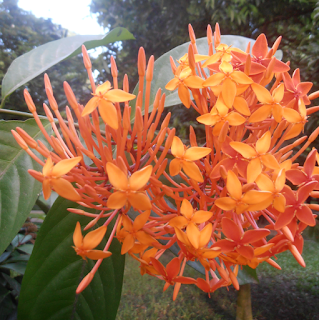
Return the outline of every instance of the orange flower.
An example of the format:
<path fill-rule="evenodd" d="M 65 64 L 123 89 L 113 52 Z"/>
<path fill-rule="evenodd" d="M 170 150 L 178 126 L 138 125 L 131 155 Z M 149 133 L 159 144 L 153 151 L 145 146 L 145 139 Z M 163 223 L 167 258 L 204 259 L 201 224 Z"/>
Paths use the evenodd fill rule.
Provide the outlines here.
<path fill-rule="evenodd" d="M 112 163 L 108 162 L 106 166 L 106 170 L 109 178 L 110 183 L 112 184 L 117 191 L 111 194 L 107 202 L 107 207 L 114 209 L 119 209 L 123 207 L 127 202 L 135 208 L 142 210 L 147 210 L 151 209 L 151 204 L 150 200 L 143 190 L 142 190 L 145 186 L 149 180 L 152 173 L 153 167 L 150 165 L 132 174 L 132 176 L 128 178 L 123 172 L 122 170 Z"/>
<path fill-rule="evenodd" d="M 81 116 L 85 116 L 93 112 L 98 106 L 99 112 L 104 122 L 108 124 L 111 128 L 116 129 L 118 128 L 118 118 L 116 109 L 113 103 L 117 103 L 129 101 L 135 98 L 135 95 L 131 94 L 119 89 L 111 89 L 111 84 L 108 80 L 105 83 L 97 87 L 96 91 L 93 95 L 94 97 L 89 100 L 84 109 Z"/>
<path fill-rule="evenodd" d="M 148 234 L 145 231 L 141 230 L 145 225 L 150 215 L 150 210 L 146 210 L 143 214 L 138 215 L 132 224 L 131 220 L 127 216 L 123 216 L 122 220 L 124 228 L 122 228 L 118 234 L 118 237 L 124 239 L 121 251 L 121 255 L 126 253 L 133 248 L 136 239 L 140 243 L 149 246 L 156 242 L 156 240 Z"/>
<path fill-rule="evenodd" d="M 230 146 L 235 150 L 241 154 L 244 158 L 252 160 L 248 163 L 247 172 L 247 182 L 252 184 L 263 170 L 263 165 L 271 169 L 280 169 L 278 162 L 274 156 L 268 152 L 270 148 L 271 138 L 271 134 L 268 130 L 256 143 L 256 147 L 254 148 L 244 143 L 235 141 L 230 142 Z"/>
<path fill-rule="evenodd" d="M 55 165 L 54 166 L 51 157 L 49 157 L 46 162 L 43 168 L 42 174 L 43 180 L 43 186 L 42 186 L 44 198 L 47 200 L 50 197 L 52 188 L 61 196 L 72 201 L 80 201 L 81 197 L 69 181 L 61 177 L 70 171 L 78 164 L 82 157 L 78 157 L 62 160 Z M 33 170 L 29 170 L 29 173 L 35 177 L 39 175 L 39 173 Z"/>
<path fill-rule="evenodd" d="M 203 177 L 198 167 L 194 162 L 195 161 L 201 159 L 207 155 L 211 152 L 211 148 L 201 147 L 192 147 L 187 149 L 179 138 L 175 136 L 171 147 L 171 151 L 175 158 L 170 163 L 169 170 L 171 176 L 175 176 L 183 169 L 186 174 L 192 179 L 199 182 L 203 182 Z"/>
<path fill-rule="evenodd" d="M 265 120 L 271 113 L 278 124 L 282 118 L 282 105 L 279 103 L 282 101 L 284 94 L 284 84 L 280 84 L 273 92 L 272 94 L 264 87 L 255 83 L 251 85 L 251 86 L 258 99 L 263 105 L 260 107 L 250 116 L 249 121 L 254 123 L 255 122 L 259 122 Z"/>
<path fill-rule="evenodd" d="M 226 105 L 222 102 L 220 98 L 219 97 L 214 108 L 209 113 L 199 116 L 196 120 L 201 123 L 206 124 L 204 125 L 214 126 L 213 133 L 214 137 L 219 135 L 222 128 L 226 121 L 228 121 L 229 125 L 232 126 L 238 126 L 246 122 L 246 118 L 243 117 L 243 116 L 236 112 L 228 112 L 229 110 Z"/>
<path fill-rule="evenodd" d="M 75 230 L 73 236 L 74 248 L 77 254 L 81 256 L 85 261 L 88 258 L 94 260 L 103 259 L 109 257 L 112 253 L 108 251 L 94 250 L 93 249 L 100 244 L 106 232 L 107 228 L 106 226 L 102 226 L 90 232 L 83 238 L 81 230 L 81 226 L 79 222 L 77 222 Z"/>
<path fill-rule="evenodd" d="M 178 87 L 178 94 L 180 99 L 184 105 L 188 108 L 190 108 L 191 100 L 190 94 L 188 88 L 198 89 L 203 88 L 203 84 L 204 80 L 201 78 L 197 76 L 191 75 L 192 74 L 192 70 L 188 67 L 187 67 L 183 69 L 182 68 L 178 68 L 175 73 L 175 77 L 166 84 L 165 88 L 168 90 L 173 91 L 177 89 Z"/>
<path fill-rule="evenodd" d="M 193 208 L 190 202 L 186 199 L 184 199 L 182 203 L 180 211 L 182 214 L 182 216 L 179 216 L 172 219 L 169 223 L 172 227 L 183 228 L 188 225 L 192 223 L 193 224 L 199 224 L 203 223 L 207 221 L 212 217 L 213 213 L 208 211 L 200 210 L 197 211 L 193 209 Z"/>
<path fill-rule="evenodd" d="M 221 197 L 215 200 L 215 205 L 220 208 L 226 211 L 235 210 L 237 214 L 241 214 L 243 212 L 247 210 L 262 210 L 266 208 L 270 205 L 272 201 L 271 194 L 268 192 L 260 192 L 255 190 L 251 190 L 247 192 L 243 196 L 242 186 L 238 178 L 233 171 L 229 170 L 227 174 L 227 180 L 226 187 L 231 197 Z"/>

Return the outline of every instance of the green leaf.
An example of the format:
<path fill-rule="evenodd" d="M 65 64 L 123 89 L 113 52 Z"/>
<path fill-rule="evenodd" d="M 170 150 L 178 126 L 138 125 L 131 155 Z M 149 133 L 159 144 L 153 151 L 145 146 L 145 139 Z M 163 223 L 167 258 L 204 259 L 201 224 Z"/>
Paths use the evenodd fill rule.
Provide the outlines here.
<path fill-rule="evenodd" d="M 237 278 L 240 286 L 241 285 L 249 283 L 259 283 L 259 282 L 256 269 L 253 269 L 248 266 L 243 266 L 241 270 L 240 267 L 238 273 Z"/>
<path fill-rule="evenodd" d="M 134 37 L 127 29 L 118 27 L 114 29 L 105 35 L 80 35 L 64 38 L 44 44 L 21 56 L 14 60 L 10 66 L 2 81 L 2 99 L 4 99 L 18 88 L 61 61 L 69 58 L 81 53 L 81 47 L 83 43 L 88 50 L 100 46 L 104 46 L 110 43 L 123 40 L 134 39 Z"/>
<path fill-rule="evenodd" d="M 15 129 L 18 126 L 25 130 L 32 137 L 36 140 L 43 135 L 33 119 L 24 122 L 18 121 L 0 121 L 0 212 L 0 232 L 1 236 L 0 247 L 0 254 L 6 249 L 25 221 L 32 208 L 41 189 L 41 184 L 28 174 L 27 169 L 40 170 L 41 166 L 36 163 L 17 143 L 11 133 L 11 129 Z M 43 122 L 44 128 L 49 128 L 51 124 L 47 121 Z"/>
<path fill-rule="evenodd" d="M 31 255 L 34 245 L 32 244 L 25 244 L 23 245 L 18 247 L 17 249 L 26 253 L 29 255 Z"/>
<path fill-rule="evenodd" d="M 153 108 L 153 102 L 155 98 L 157 92 L 160 87 L 162 91 L 162 95 L 164 92 L 166 96 L 165 103 L 165 107 L 181 104 L 178 94 L 177 90 L 173 91 L 169 91 L 165 89 L 166 84 L 171 80 L 174 76 L 171 69 L 170 62 L 170 56 L 172 56 L 175 61 L 182 57 L 183 55 L 187 53 L 190 42 L 187 42 L 169 51 L 156 60 L 154 64 L 154 68 L 152 84 L 150 95 L 150 103 L 149 112 L 151 112 Z M 221 43 L 227 44 L 245 51 L 247 46 L 250 41 L 251 43 L 251 48 L 255 41 L 256 40 L 240 36 L 230 35 L 221 35 Z M 198 53 L 204 55 L 208 55 L 208 50 L 207 37 L 203 38 L 196 39 L 196 44 L 198 49 Z M 131 121 L 133 121 L 135 117 L 135 99 L 132 103 Z M 275 55 L 278 59 L 282 59 L 282 51 L 278 50 Z M 138 93 L 138 83 L 133 92 L 136 96 Z M 144 105 L 142 108 L 144 109 Z"/>
<path fill-rule="evenodd" d="M 108 258 L 104 259 L 90 285 L 80 294 L 76 296 L 75 291 L 81 279 L 92 269 L 94 262 L 90 260 L 86 263 L 81 257 L 77 255 L 72 247 L 73 243 L 73 234 L 77 220 L 83 226 L 90 222 L 89 218 L 68 212 L 66 208 L 83 208 L 70 201 L 59 197 L 50 210 L 40 230 L 24 276 L 19 300 L 18 319 L 29 320 L 64 319 L 115 319 L 121 295 L 124 267 L 124 257 L 120 253 L 120 243 L 114 238 L 109 250 L 113 254 Z M 107 238 L 112 230 L 112 226 L 108 225 Z M 103 249 L 106 241 L 104 240 L 98 249 Z"/>
<path fill-rule="evenodd" d="M 26 269 L 27 263 L 26 261 L 22 261 L 22 262 L 11 263 L 0 265 L 0 269 L 5 269 L 12 270 L 18 273 L 23 275 L 24 274 Z"/>

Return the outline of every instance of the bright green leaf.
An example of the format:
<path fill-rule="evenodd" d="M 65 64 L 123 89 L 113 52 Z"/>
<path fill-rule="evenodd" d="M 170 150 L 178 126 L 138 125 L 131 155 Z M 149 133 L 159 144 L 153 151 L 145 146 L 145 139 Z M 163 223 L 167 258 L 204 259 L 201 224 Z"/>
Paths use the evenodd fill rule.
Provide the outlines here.
<path fill-rule="evenodd" d="M 127 29 L 118 27 L 109 32 L 107 35 L 80 35 L 64 38 L 47 43 L 19 57 L 13 61 L 2 81 L 2 99 L 4 99 L 18 88 L 61 61 L 81 53 L 81 47 L 83 43 L 88 50 L 100 46 L 104 46 L 110 43 L 123 40 L 134 39 L 134 37 Z"/>
<path fill-rule="evenodd" d="M 83 208 L 78 205 L 62 198 L 58 198 L 49 212 L 40 230 L 24 276 L 19 300 L 18 319 L 28 320 L 63 319 L 94 319 L 98 320 L 103 319 L 111 320 L 115 318 L 121 295 L 124 267 L 124 257 L 120 253 L 121 247 L 117 239 L 113 240 L 109 250 L 113 254 L 108 258 L 104 259 L 90 285 L 80 294 L 76 296 L 75 291 L 82 277 L 86 275 L 94 266 L 94 262 L 90 260 L 86 263 L 81 257 L 77 255 L 72 247 L 73 243 L 73 234 L 77 220 L 83 226 L 90 222 L 89 218 L 68 212 L 66 208 Z M 106 241 L 105 239 L 97 249 L 103 249 Z M 112 226 L 108 225 L 107 238 L 112 230 Z"/>
<path fill-rule="evenodd" d="M 28 120 L 24 122 L 18 121 L 0 121 L 0 212 L 0 232 L 1 236 L 0 247 L 0 254 L 4 251 L 22 226 L 31 210 L 41 189 L 41 184 L 28 174 L 27 170 L 30 169 L 38 170 L 42 167 L 36 163 L 17 143 L 11 133 L 11 129 L 15 129 L 18 126 L 28 132 L 28 134 L 36 140 L 42 136 L 41 132 L 34 120 Z M 47 120 L 43 124 L 45 128 L 49 128 L 50 124 Z"/>

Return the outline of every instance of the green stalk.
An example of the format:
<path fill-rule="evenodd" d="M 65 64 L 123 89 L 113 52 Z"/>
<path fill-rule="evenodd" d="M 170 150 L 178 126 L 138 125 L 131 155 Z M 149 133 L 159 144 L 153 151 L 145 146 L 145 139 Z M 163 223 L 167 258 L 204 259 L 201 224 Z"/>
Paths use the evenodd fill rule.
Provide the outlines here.
<path fill-rule="evenodd" d="M 252 314 L 251 297 L 251 289 L 250 284 L 245 284 L 240 286 L 240 288 L 238 292 L 237 301 L 236 320 L 253 320 Z"/>

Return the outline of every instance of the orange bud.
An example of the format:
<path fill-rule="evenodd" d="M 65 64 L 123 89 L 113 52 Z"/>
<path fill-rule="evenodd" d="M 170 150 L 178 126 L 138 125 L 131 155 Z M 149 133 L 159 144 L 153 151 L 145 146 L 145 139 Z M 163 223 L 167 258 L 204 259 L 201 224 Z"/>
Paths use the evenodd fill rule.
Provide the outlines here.
<path fill-rule="evenodd" d="M 92 66 L 91 61 L 85 46 L 83 45 L 82 44 L 82 49 L 83 59 L 84 65 L 87 70 L 92 68 Z"/>
<path fill-rule="evenodd" d="M 31 113 L 36 112 L 36 108 L 32 99 L 32 98 L 27 90 L 28 89 L 24 89 L 24 97 L 29 110 Z"/>
<path fill-rule="evenodd" d="M 66 96 L 69 103 L 73 110 L 77 110 L 78 108 L 78 104 L 75 96 L 69 84 L 65 81 L 64 81 L 63 85 L 65 93 Z"/>
<path fill-rule="evenodd" d="M 112 55 L 110 59 L 111 61 L 111 73 L 113 78 L 116 78 L 118 76 L 118 72 L 115 60 L 113 56 Z"/>
<path fill-rule="evenodd" d="M 154 61 L 154 56 L 152 55 L 149 60 L 148 63 L 146 73 L 146 81 L 147 81 L 151 82 L 153 78 Z"/>
<path fill-rule="evenodd" d="M 312 93 L 308 96 L 309 100 L 313 100 L 319 97 L 319 90 L 317 91 Z"/>
<path fill-rule="evenodd" d="M 192 24 L 188 24 L 188 26 L 189 36 L 192 44 L 196 44 L 196 37 L 193 29 L 191 25 Z"/>
<path fill-rule="evenodd" d="M 90 273 L 86 275 L 80 283 L 76 290 L 76 294 L 80 294 L 90 283 L 92 280 L 94 276 L 94 273 L 93 275 L 90 271 Z"/>
<path fill-rule="evenodd" d="M 53 115 L 52 114 L 48 106 L 44 103 L 43 102 L 43 107 L 47 117 L 50 123 L 53 123 L 54 121 Z"/>
<path fill-rule="evenodd" d="M 145 74 L 146 65 L 146 61 L 145 52 L 143 47 L 140 47 L 138 54 L 138 72 L 139 76 L 144 76 Z"/>
<path fill-rule="evenodd" d="M 309 144 L 310 143 L 314 141 L 314 139 L 315 141 L 319 133 L 319 127 L 317 127 L 315 131 L 312 133 L 308 139 Z"/>
<path fill-rule="evenodd" d="M 22 138 L 16 131 L 12 130 L 11 131 L 11 132 L 13 135 L 15 139 L 19 145 L 22 149 L 27 150 L 28 148 L 28 146 Z"/>
<path fill-rule="evenodd" d="M 17 127 L 16 130 L 18 133 L 23 139 L 31 148 L 36 149 L 38 146 L 37 142 L 26 132 L 22 129 L 19 127 Z"/>

